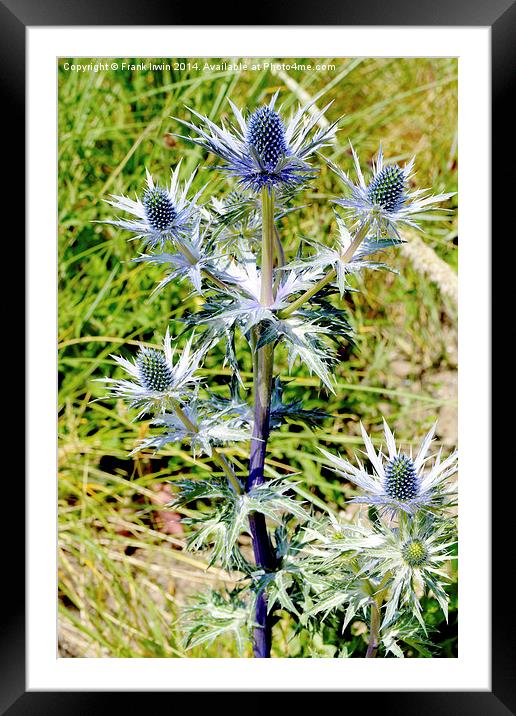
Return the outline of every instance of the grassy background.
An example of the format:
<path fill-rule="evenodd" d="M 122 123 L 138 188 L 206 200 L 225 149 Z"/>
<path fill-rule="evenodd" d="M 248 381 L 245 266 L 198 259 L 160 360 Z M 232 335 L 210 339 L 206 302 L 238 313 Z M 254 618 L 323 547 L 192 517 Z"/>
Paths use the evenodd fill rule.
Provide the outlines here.
<path fill-rule="evenodd" d="M 148 427 L 134 422 L 122 403 L 99 399 L 104 389 L 92 380 L 116 372 L 110 353 L 130 354 L 138 342 L 159 345 L 168 323 L 178 331 L 181 317 L 200 303 L 181 286 L 171 286 L 149 301 L 150 291 L 162 276 L 159 268 L 129 263 L 138 249 L 125 232 L 96 222 L 111 217 L 110 207 L 102 201 L 111 193 L 133 194 L 143 189 L 145 166 L 163 182 L 181 158 L 186 175 L 197 164 L 212 166 L 215 159 L 171 134 L 180 130 L 170 115 L 188 118 L 185 103 L 215 120 L 228 116 L 227 98 L 253 109 L 279 88 L 287 113 L 304 93 L 326 92 L 324 100 L 335 100 L 327 115 L 330 120 L 344 115 L 336 145 L 324 152 L 346 170 L 352 169 L 348 137 L 365 163 L 371 160 L 381 141 L 386 156 L 402 162 L 417 154 L 417 183 L 439 192 L 457 190 L 457 64 L 455 59 L 325 59 L 336 69 L 328 72 L 288 72 L 288 78 L 267 72 L 187 71 L 116 71 L 74 73 L 59 66 L 59 578 L 60 640 L 62 656 L 148 657 L 235 656 L 229 640 L 184 654 L 178 628 L 178 608 L 192 591 L 223 583 L 227 576 L 215 569 L 207 569 L 202 555 L 185 553 L 183 528 L 176 517 L 162 512 L 174 481 L 187 473 L 202 474 L 213 469 L 207 460 L 194 462 L 187 451 L 173 445 L 156 457 L 126 457 Z M 328 398 L 300 365 L 295 368 L 288 398 L 303 398 L 310 407 L 322 406 L 334 415 L 317 434 L 292 426 L 271 436 L 268 474 L 302 471 L 305 497 L 343 511 L 354 489 L 320 467 L 317 444 L 350 453 L 360 445 L 357 427 L 360 418 L 377 435 L 383 413 L 402 440 L 415 443 L 438 416 L 438 439 L 448 450 L 456 440 L 456 307 L 453 300 L 399 251 L 388 256 L 400 275 L 374 273 L 357 278 L 358 291 L 345 297 L 356 332 L 357 348 L 352 354 L 343 353 L 337 372 L 338 394 Z M 295 251 L 300 236 L 325 237 L 334 226 L 328 198 L 341 190 L 324 166 L 304 200 L 309 206 L 288 219 L 280 231 L 288 254 Z M 445 221 L 425 221 L 424 243 L 455 272 L 457 264 L 456 211 Z M 293 638 L 286 618 L 276 628 L 275 656 L 328 655 L 322 645 L 312 653 L 303 638 Z M 456 654 L 456 600 L 453 596 L 449 627 L 439 618 L 431 599 L 426 606 L 435 624 L 440 657 Z M 230 372 L 221 370 L 221 352 L 213 351 L 205 368 L 215 389 L 225 390 Z M 204 200 L 232 189 L 221 173 L 214 171 Z M 363 647 L 362 626 L 355 623 L 347 637 L 359 655 Z M 241 447 L 226 450 L 243 472 L 246 466 L 246 450 Z M 286 377 L 286 365 L 279 350 L 277 370 Z M 200 171 L 195 185 L 206 183 L 207 171 Z M 249 360 L 241 344 L 242 366 L 249 368 Z"/>

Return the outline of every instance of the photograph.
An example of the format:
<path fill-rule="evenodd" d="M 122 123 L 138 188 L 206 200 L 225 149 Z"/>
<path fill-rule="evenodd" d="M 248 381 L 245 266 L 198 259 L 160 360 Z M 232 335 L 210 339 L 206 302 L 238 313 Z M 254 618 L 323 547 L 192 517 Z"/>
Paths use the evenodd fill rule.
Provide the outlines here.
<path fill-rule="evenodd" d="M 459 658 L 458 423 L 458 130 L 458 57 L 62 57 L 57 58 L 57 360 L 58 364 L 57 601 L 59 659 L 254 659 Z"/>

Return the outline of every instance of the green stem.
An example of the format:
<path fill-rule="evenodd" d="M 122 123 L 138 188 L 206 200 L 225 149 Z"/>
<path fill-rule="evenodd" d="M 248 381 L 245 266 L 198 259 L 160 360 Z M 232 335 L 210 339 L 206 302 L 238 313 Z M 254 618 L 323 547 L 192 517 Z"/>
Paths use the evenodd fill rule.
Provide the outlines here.
<path fill-rule="evenodd" d="M 380 609 L 376 599 L 372 599 L 371 606 L 370 627 L 368 649 L 367 647 L 366 658 L 375 658 L 379 644 L 380 614 Z"/>
<path fill-rule="evenodd" d="M 286 262 L 285 252 L 276 226 L 274 225 L 275 248 L 276 254 L 276 264 L 278 269 L 284 266 Z M 278 270 L 276 278 L 274 282 L 273 290 L 276 293 L 281 280 L 281 274 L 282 272 Z"/>
<path fill-rule="evenodd" d="M 236 493 L 239 494 L 243 493 L 242 487 L 234 471 L 224 455 L 221 454 L 212 446 L 212 457 L 219 465 L 222 469 Z M 188 429 L 195 433 L 199 432 L 197 425 L 191 420 L 178 403 L 175 403 L 175 412 L 179 418 Z"/>
<path fill-rule="evenodd" d="M 325 286 L 336 278 L 336 270 L 331 268 L 331 271 L 327 274 L 297 299 L 279 313 L 280 318 L 287 318 L 305 303 L 311 299 L 315 295 Z"/>
<path fill-rule="evenodd" d="M 297 299 L 279 313 L 279 318 L 287 318 L 315 295 L 325 286 L 336 278 L 337 273 L 334 267 L 328 274 L 321 279 Z M 369 226 L 366 222 L 358 230 L 349 247 L 340 258 L 342 263 L 348 263 L 352 258 L 360 245 L 366 236 Z"/>
<path fill-rule="evenodd" d="M 365 658 L 375 658 L 379 647 L 380 633 L 381 607 L 385 599 L 391 577 L 391 572 L 387 572 L 379 584 L 375 585 L 368 581 L 371 592 L 371 604 L 370 627 L 368 647 Z"/>
<path fill-rule="evenodd" d="M 225 292 L 229 289 L 228 288 L 224 282 L 219 279 L 209 270 L 203 267 L 202 271 L 207 278 L 213 283 L 219 287 L 219 288 Z"/>
<path fill-rule="evenodd" d="M 262 251 L 261 274 L 261 293 L 260 300 L 263 306 L 270 306 L 274 302 L 273 289 L 273 269 L 275 230 L 274 217 L 274 199 L 273 190 L 263 186 L 261 194 L 262 208 Z"/>

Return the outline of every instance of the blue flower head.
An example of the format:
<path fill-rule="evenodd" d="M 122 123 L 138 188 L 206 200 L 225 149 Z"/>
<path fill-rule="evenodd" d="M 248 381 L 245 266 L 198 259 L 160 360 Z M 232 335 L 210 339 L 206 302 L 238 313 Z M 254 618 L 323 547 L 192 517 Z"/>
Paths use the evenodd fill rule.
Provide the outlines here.
<path fill-rule="evenodd" d="M 408 455 L 400 451 L 395 442 L 394 436 L 384 420 L 384 430 L 387 446 L 387 454 L 376 451 L 365 429 L 361 426 L 367 454 L 373 469 L 370 473 L 359 460 L 357 466 L 320 448 L 335 471 L 361 488 L 363 494 L 353 498 L 354 501 L 375 505 L 392 513 L 401 511 L 413 515 L 419 510 L 432 509 L 435 505 L 452 504 L 456 486 L 448 483 L 448 478 L 457 472 L 457 452 L 442 460 L 440 450 L 431 464 L 428 453 L 435 430 L 435 425 L 426 435 L 416 456 Z"/>
<path fill-rule="evenodd" d="M 178 402 L 183 403 L 190 401 L 200 380 L 197 371 L 204 356 L 204 350 L 192 351 L 193 335 L 189 340 L 178 359 L 174 361 L 175 349 L 173 349 L 169 330 L 167 327 L 162 350 L 142 346 L 135 358 L 131 361 L 119 356 L 111 356 L 128 375 L 130 379 L 120 379 L 106 378 L 101 380 L 108 385 L 113 396 L 127 400 L 131 407 L 140 408 L 139 418 L 145 413 L 163 414 Z"/>
<path fill-rule="evenodd" d="M 177 215 L 177 212 L 171 199 L 167 191 L 156 186 L 146 190 L 143 197 L 143 205 L 145 209 L 145 216 L 151 228 L 156 232 L 166 232 L 172 226 Z"/>
<path fill-rule="evenodd" d="M 333 201 L 345 209 L 352 219 L 359 225 L 367 224 L 371 233 L 371 237 L 377 240 L 400 240 L 400 229 L 408 227 L 419 229 L 417 218 L 422 218 L 427 211 L 435 209 L 435 205 L 452 197 L 453 193 L 431 195 L 428 190 L 417 189 L 412 191 L 408 190 L 409 181 L 413 173 L 414 158 L 403 167 L 393 164 L 385 165 L 381 147 L 373 166 L 373 176 L 368 184 L 364 178 L 356 152 L 351 145 L 357 179 L 356 183 L 343 171 L 330 163 L 331 167 L 340 178 L 346 187 L 346 195 Z"/>
<path fill-rule="evenodd" d="M 385 167 L 376 175 L 367 188 L 367 195 L 372 204 L 378 205 L 384 210 L 390 212 L 394 212 L 401 206 L 404 196 L 405 176 L 403 171 L 397 164 Z"/>
<path fill-rule="evenodd" d="M 155 184 L 150 173 L 146 172 L 147 185 L 141 198 L 133 200 L 128 197 L 113 195 L 111 199 L 107 201 L 110 205 L 132 215 L 135 219 L 124 219 L 108 220 L 104 222 L 134 232 L 134 239 L 142 239 L 144 245 L 148 245 L 151 249 L 163 248 L 167 241 L 173 243 L 178 241 L 186 234 L 190 233 L 193 225 L 197 219 L 199 211 L 197 202 L 203 189 L 190 199 L 186 198 L 195 175 L 195 170 L 181 188 L 179 181 L 179 176 L 181 161 L 171 175 L 170 187 L 162 188 Z"/>
<path fill-rule="evenodd" d="M 367 568 L 370 576 L 376 580 L 389 579 L 390 586 L 382 610 L 382 630 L 397 621 L 401 613 L 408 613 L 415 617 L 425 632 L 427 628 L 420 600 L 424 593 L 430 592 L 437 601 L 443 613 L 447 619 L 449 598 L 445 589 L 450 580 L 449 572 L 445 565 L 455 558 L 452 548 L 456 541 L 456 535 L 447 519 L 437 519 L 428 513 L 420 512 L 409 518 L 400 515 L 395 529 L 381 522 L 377 528 L 376 536 L 380 543 L 367 548 Z"/>
<path fill-rule="evenodd" d="M 158 393 L 163 392 L 170 388 L 174 382 L 174 376 L 171 368 L 168 364 L 163 352 L 154 349 L 142 348 L 139 353 L 136 359 L 136 364 L 138 369 L 140 381 L 143 387 L 149 391 Z"/>
<path fill-rule="evenodd" d="M 306 160 L 317 150 L 331 141 L 335 134 L 337 122 L 330 124 L 312 133 L 313 129 L 321 119 L 330 105 L 319 112 L 312 107 L 317 98 L 304 107 L 300 108 L 288 122 L 284 122 L 280 112 L 275 109 L 277 92 L 268 104 L 253 111 L 247 119 L 235 105 L 230 102 L 235 119 L 229 127 L 219 126 L 193 109 L 188 110 L 202 122 L 199 126 L 181 119 L 176 119 L 198 136 L 183 137 L 222 158 L 224 170 L 236 177 L 243 188 L 258 192 L 264 187 L 271 189 L 277 186 L 287 188 L 306 183 L 316 171 Z"/>
<path fill-rule="evenodd" d="M 400 453 L 388 461 L 385 467 L 385 491 L 392 499 L 403 501 L 416 497 L 418 492 L 418 480 L 413 460 L 404 454 Z"/>
<path fill-rule="evenodd" d="M 287 152 L 287 147 L 285 139 L 285 129 L 280 116 L 276 111 L 267 106 L 265 106 L 254 111 L 249 120 L 247 130 L 247 142 L 251 150 L 256 152 L 258 159 L 261 163 L 267 172 L 273 173 L 279 161 Z"/>

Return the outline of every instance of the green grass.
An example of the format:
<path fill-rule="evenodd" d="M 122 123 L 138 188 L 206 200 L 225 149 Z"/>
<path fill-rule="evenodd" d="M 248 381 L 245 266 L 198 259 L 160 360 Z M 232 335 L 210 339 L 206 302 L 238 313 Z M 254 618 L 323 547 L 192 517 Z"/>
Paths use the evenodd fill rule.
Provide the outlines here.
<path fill-rule="evenodd" d="M 161 276 L 159 268 L 130 263 L 138 248 L 124 232 L 97 222 L 110 216 L 107 195 L 141 191 L 146 167 L 164 181 L 181 158 L 186 172 L 203 163 L 193 189 L 211 180 L 204 198 L 231 190 L 223 174 L 205 169 L 217 162 L 172 134 L 181 130 L 171 115 L 188 116 L 185 104 L 217 120 L 228 115 L 228 96 L 238 105 L 255 106 L 283 87 L 282 79 L 268 73 L 193 72 L 110 72 L 76 74 L 63 71 L 61 60 L 59 71 L 59 404 L 60 619 L 63 655 L 134 657 L 235 656 L 230 641 L 184 654 L 178 628 L 181 607 L 190 592 L 225 583 L 227 576 L 206 566 L 206 556 L 184 552 L 182 536 L 162 533 L 155 487 L 189 473 L 200 475 L 214 468 L 208 460 L 193 461 L 187 450 L 173 445 L 155 457 L 126 457 L 147 427 L 133 421 L 123 404 L 101 399 L 104 390 L 93 380 L 115 371 L 111 353 L 129 354 L 137 343 L 159 344 L 168 324 L 179 332 L 181 318 L 199 305 L 199 298 L 187 298 L 185 287 L 173 286 L 149 300 L 149 294 Z M 353 354 L 343 354 L 337 373 L 338 393 L 328 398 L 301 366 L 295 366 L 287 395 L 304 399 L 309 407 L 323 406 L 333 415 L 316 434 L 294 426 L 271 437 L 269 473 L 302 472 L 304 497 L 338 512 L 354 491 L 321 467 L 316 445 L 329 445 L 342 452 L 360 449 L 358 421 L 377 432 L 384 413 L 403 440 L 416 442 L 436 417 L 447 417 L 452 430 L 438 434 L 447 450 L 454 440 L 455 396 L 452 388 L 456 367 L 456 307 L 399 253 L 387 258 L 400 274 L 374 273 L 357 279 L 359 291 L 345 297 L 358 344 Z M 457 191 L 457 62 L 453 59 L 325 59 L 337 67 L 334 73 L 290 73 L 300 89 L 312 96 L 326 90 L 325 101 L 334 100 L 327 118 L 344 117 L 336 146 L 324 152 L 346 170 L 352 169 L 348 137 L 364 161 L 370 161 L 381 141 L 386 155 L 404 161 L 417 154 L 417 183 L 438 192 Z M 294 254 L 301 236 L 324 238 L 334 226 L 328 199 L 341 189 L 324 166 L 304 202 L 310 205 L 285 220 L 280 230 L 287 253 Z M 455 270 L 457 266 L 457 212 L 450 212 L 448 220 L 425 222 L 424 242 Z M 306 655 L 307 645 L 291 639 L 287 620 L 276 627 L 276 656 Z M 222 352 L 214 350 L 205 367 L 213 385 L 224 391 L 231 371 L 221 369 Z M 454 654 L 457 634 L 438 623 L 444 656 Z M 225 450 L 245 473 L 247 452 L 240 446 Z M 281 92 L 287 109 L 299 101 L 291 91 Z M 278 351 L 278 370 L 288 378 L 283 352 Z M 251 365 L 242 343 L 239 356 L 247 372 Z"/>

